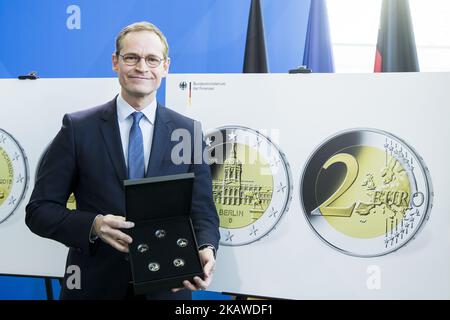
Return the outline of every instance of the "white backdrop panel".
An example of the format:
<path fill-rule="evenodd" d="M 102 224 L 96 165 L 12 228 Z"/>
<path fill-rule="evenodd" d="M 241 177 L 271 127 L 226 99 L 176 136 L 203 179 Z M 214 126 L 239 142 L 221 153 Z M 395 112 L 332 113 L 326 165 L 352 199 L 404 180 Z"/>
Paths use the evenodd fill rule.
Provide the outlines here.
<path fill-rule="evenodd" d="M 19 142 L 28 158 L 29 170 L 29 182 L 25 197 L 12 215 L 5 221 L 0 224 L 0 274 L 28 275 L 58 277 L 63 276 L 67 252 L 67 248 L 55 241 L 42 238 L 31 233 L 25 223 L 25 207 L 29 200 L 35 180 L 36 167 L 42 153 L 60 129 L 62 122 L 62 118 L 65 113 L 73 112 L 101 104 L 113 98 L 119 91 L 119 85 L 117 79 L 42 79 L 25 81 L 13 79 L 0 79 L 0 96 L 1 100 L 0 115 L 0 128 L 8 132 Z"/>
<path fill-rule="evenodd" d="M 450 131 L 448 123 L 450 116 L 450 73 L 395 73 L 389 74 L 267 74 L 209 75 L 189 74 L 169 75 L 167 82 L 167 106 L 201 121 L 205 131 L 225 125 L 240 125 L 256 129 L 279 130 L 279 144 L 291 167 L 293 178 L 293 197 L 290 208 L 274 230 L 257 242 L 237 247 L 221 246 L 212 290 L 273 297 L 316 299 L 435 299 L 450 299 L 450 217 L 449 213 L 450 185 L 449 159 L 450 153 Z M 327 137 L 345 129 L 365 127 L 385 130 L 406 140 L 423 158 L 430 171 L 435 194 L 431 218 L 416 238 L 396 252 L 376 258 L 359 258 L 343 254 L 324 244 L 309 227 L 301 208 L 299 196 L 299 186 L 301 173 L 309 156 Z M 367 285 L 373 278 L 373 266 L 380 271 L 380 288 L 372 289 Z"/>

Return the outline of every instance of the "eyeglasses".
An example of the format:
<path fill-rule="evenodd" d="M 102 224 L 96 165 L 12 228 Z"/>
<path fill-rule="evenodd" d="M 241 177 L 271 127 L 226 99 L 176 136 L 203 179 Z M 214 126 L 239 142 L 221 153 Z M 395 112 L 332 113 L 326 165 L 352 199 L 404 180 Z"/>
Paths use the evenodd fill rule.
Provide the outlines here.
<path fill-rule="evenodd" d="M 156 56 L 150 55 L 149 55 L 145 57 L 138 56 L 140 55 L 130 53 L 130 54 L 121 55 L 119 54 L 120 57 L 122 57 L 124 63 L 129 66 L 134 66 L 138 64 L 141 60 L 143 58 L 148 66 L 152 68 L 156 68 L 157 67 L 165 60 L 164 58 L 160 58 Z"/>

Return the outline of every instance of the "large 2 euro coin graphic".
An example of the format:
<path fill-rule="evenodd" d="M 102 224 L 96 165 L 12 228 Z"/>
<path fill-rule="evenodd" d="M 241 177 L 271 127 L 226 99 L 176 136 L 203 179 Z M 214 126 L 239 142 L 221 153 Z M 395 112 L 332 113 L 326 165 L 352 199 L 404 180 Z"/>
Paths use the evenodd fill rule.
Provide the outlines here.
<path fill-rule="evenodd" d="M 316 234 L 330 246 L 346 254 L 363 257 L 372 257 L 387 254 L 398 249 L 407 243 L 420 231 L 428 219 L 432 205 L 433 192 L 429 172 L 423 160 L 411 146 L 390 133 L 373 129 L 355 129 L 339 133 L 329 138 L 316 149 L 307 162 L 301 177 L 300 197 L 306 217 Z"/>
<path fill-rule="evenodd" d="M 28 185 L 28 163 L 24 151 L 16 139 L 6 131 L 0 129 L 0 224 L 12 215 L 18 207 L 25 195 Z"/>
<path fill-rule="evenodd" d="M 235 246 L 249 244 L 268 234 L 275 226 L 287 211 L 292 195 L 292 180 L 289 166 L 282 152 L 267 136 L 255 130 L 239 126 L 226 126 L 210 131 L 205 138 L 211 167 L 213 190 L 213 196 L 220 220 L 221 245 Z"/>

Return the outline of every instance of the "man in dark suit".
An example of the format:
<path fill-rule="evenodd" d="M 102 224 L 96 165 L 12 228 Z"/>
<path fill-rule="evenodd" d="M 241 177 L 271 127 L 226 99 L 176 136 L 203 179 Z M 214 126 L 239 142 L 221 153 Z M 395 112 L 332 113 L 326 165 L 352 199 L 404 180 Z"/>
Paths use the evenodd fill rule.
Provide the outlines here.
<path fill-rule="evenodd" d="M 117 73 L 121 88 L 120 94 L 111 101 L 91 109 L 65 115 L 62 127 L 45 154 L 37 176 L 34 190 L 26 210 L 26 223 L 31 230 L 38 235 L 58 241 L 69 247 L 66 269 L 70 266 L 79 267 L 81 285 L 68 287 L 68 278 L 71 274 L 67 273 L 62 284 L 61 299 L 120 299 L 134 297 L 130 284 L 131 276 L 128 245 L 134 240 L 123 231 L 134 226 L 133 222 L 125 220 L 125 202 L 123 181 L 129 179 L 191 172 L 195 173 L 191 210 L 191 215 L 199 247 L 199 253 L 204 266 L 204 278 L 195 277 L 193 282 L 184 281 L 184 287 L 155 293 L 146 297 L 160 299 L 191 299 L 191 290 L 201 290 L 207 288 L 211 281 L 215 263 L 215 254 L 220 236 L 218 229 L 219 222 L 212 196 L 210 168 L 203 159 L 194 161 L 196 135 L 201 133 L 200 124 L 158 104 L 156 100 L 156 92 L 162 80 L 167 74 L 170 62 L 166 38 L 157 27 L 147 22 L 139 22 L 126 27 L 119 34 L 116 40 L 116 51 L 112 57 L 113 68 Z M 192 138 L 190 161 L 175 165 L 171 150 L 178 142 L 171 139 L 172 133 L 178 129 L 188 130 Z M 76 196 L 77 210 L 67 210 L 66 204 L 71 192 Z"/>

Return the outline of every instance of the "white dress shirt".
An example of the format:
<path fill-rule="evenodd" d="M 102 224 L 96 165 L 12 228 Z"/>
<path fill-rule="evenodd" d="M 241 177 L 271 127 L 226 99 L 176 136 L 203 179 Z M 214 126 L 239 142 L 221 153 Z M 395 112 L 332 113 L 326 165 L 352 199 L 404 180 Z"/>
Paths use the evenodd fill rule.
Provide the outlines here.
<path fill-rule="evenodd" d="M 124 100 L 120 93 L 117 98 L 117 114 L 120 133 L 124 157 L 127 168 L 128 168 L 128 155 L 129 135 L 133 120 L 132 113 L 136 112 L 136 110 Z M 146 173 L 150 156 L 156 113 L 157 103 L 155 98 L 152 102 L 141 110 L 144 115 L 139 123 L 142 132 L 143 140 L 145 171 Z"/>

